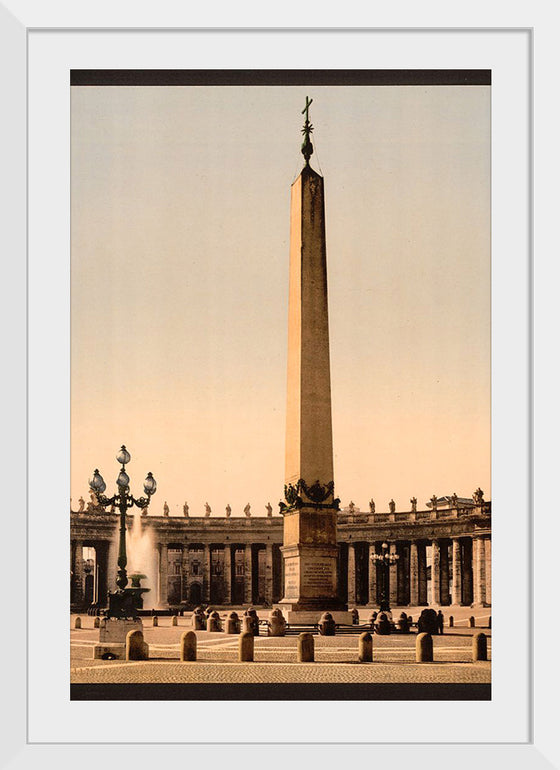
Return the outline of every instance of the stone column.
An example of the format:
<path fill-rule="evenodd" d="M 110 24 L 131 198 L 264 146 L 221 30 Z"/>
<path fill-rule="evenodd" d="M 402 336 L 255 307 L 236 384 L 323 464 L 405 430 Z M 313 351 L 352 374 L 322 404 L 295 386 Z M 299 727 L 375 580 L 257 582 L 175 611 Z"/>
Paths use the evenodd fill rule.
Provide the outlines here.
<path fill-rule="evenodd" d="M 478 538 L 471 538 L 472 550 L 472 572 L 473 576 L 472 595 L 472 605 L 480 605 L 480 583 L 478 579 L 479 568 L 478 547 Z"/>
<path fill-rule="evenodd" d="M 211 550 L 209 544 L 204 544 L 202 574 L 202 600 L 205 604 L 210 602 L 211 588 Z"/>
<path fill-rule="evenodd" d="M 397 605 L 398 601 L 398 565 L 397 562 L 391 564 L 389 568 L 389 601 L 392 608 Z M 396 555 L 397 551 L 397 544 L 393 542 L 389 544 L 389 555 Z"/>
<path fill-rule="evenodd" d="M 397 563 L 397 602 L 399 606 L 404 606 L 408 604 L 410 600 L 409 569 L 409 550 L 404 543 L 398 544 L 397 542 L 397 552 L 399 553 L 400 557 Z"/>
<path fill-rule="evenodd" d="M 265 600 L 267 604 L 272 604 L 273 598 L 273 564 L 272 543 L 267 543 L 266 546 L 265 571 Z"/>
<path fill-rule="evenodd" d="M 490 607 L 492 603 L 491 582 L 492 571 L 491 568 L 491 537 L 485 539 L 485 603 Z"/>
<path fill-rule="evenodd" d="M 348 579 L 347 600 L 349 605 L 354 605 L 356 601 L 356 581 L 355 558 L 355 549 L 353 544 L 349 543 L 348 546 Z"/>
<path fill-rule="evenodd" d="M 279 568 L 279 577 L 280 593 L 280 597 L 283 597 L 285 594 L 285 581 L 284 566 L 284 562 L 282 556 L 281 548 L 279 545 L 280 556 L 281 560 Z"/>
<path fill-rule="evenodd" d="M 427 547 L 426 543 L 418 544 L 419 577 L 419 605 L 428 605 L 428 575 L 427 552 Z"/>
<path fill-rule="evenodd" d="M 440 546 L 440 601 L 442 605 L 447 605 L 450 603 L 449 596 L 449 548 L 448 543 L 445 539 Z"/>
<path fill-rule="evenodd" d="M 117 589 L 116 581 L 118 565 L 117 566 L 118 552 L 118 542 L 116 534 L 109 542 L 107 557 L 107 590 L 113 592 Z"/>
<path fill-rule="evenodd" d="M 159 543 L 159 568 L 158 572 L 159 576 L 158 590 L 159 588 L 158 602 L 160 606 L 167 606 L 168 602 L 168 548 L 166 543 Z"/>
<path fill-rule="evenodd" d="M 461 604 L 466 605 L 472 604 L 473 574 L 473 543 L 472 538 L 463 538 L 461 541 L 461 581 L 462 585 L 461 600 Z"/>
<path fill-rule="evenodd" d="M 453 576 L 452 591 L 452 605 L 460 605 L 462 600 L 462 572 L 461 545 L 459 539 L 455 538 L 452 541 L 452 572 Z"/>
<path fill-rule="evenodd" d="M 189 547 L 186 543 L 183 547 L 181 565 L 181 601 L 188 601 L 189 591 Z"/>
<path fill-rule="evenodd" d="M 426 547 L 425 543 L 417 544 L 418 552 L 418 604 L 421 606 L 427 605 L 427 564 Z"/>
<path fill-rule="evenodd" d="M 369 547 L 368 573 L 369 577 L 368 585 L 369 589 L 368 594 L 368 602 L 369 606 L 375 606 L 377 603 L 377 568 L 375 560 L 373 558 L 376 552 L 375 547 L 375 543 L 371 543 Z"/>
<path fill-rule="evenodd" d="M 485 541 L 481 538 L 473 538 L 473 605 L 478 606 L 483 606 L 485 598 L 484 591 Z"/>
<path fill-rule="evenodd" d="M 412 541 L 410 545 L 410 606 L 417 606 L 419 603 L 419 574 L 418 551 L 418 546 L 416 542 Z"/>
<path fill-rule="evenodd" d="M 227 543 L 224 546 L 224 590 L 225 592 L 224 601 L 227 605 L 232 603 L 232 560 L 231 545 Z"/>
<path fill-rule="evenodd" d="M 72 574 L 71 597 L 71 603 L 75 605 L 81 605 L 84 599 L 83 582 L 83 544 L 81 540 L 77 540 L 72 543 L 71 550 L 71 568 Z"/>
<path fill-rule="evenodd" d="M 253 581 L 252 548 L 251 543 L 245 546 L 244 580 L 244 589 L 245 593 L 244 600 L 246 604 L 252 604 L 253 600 L 253 591 L 252 587 Z"/>
<path fill-rule="evenodd" d="M 441 603 L 440 570 L 440 548 L 438 540 L 432 540 L 432 604 L 439 606 Z"/>

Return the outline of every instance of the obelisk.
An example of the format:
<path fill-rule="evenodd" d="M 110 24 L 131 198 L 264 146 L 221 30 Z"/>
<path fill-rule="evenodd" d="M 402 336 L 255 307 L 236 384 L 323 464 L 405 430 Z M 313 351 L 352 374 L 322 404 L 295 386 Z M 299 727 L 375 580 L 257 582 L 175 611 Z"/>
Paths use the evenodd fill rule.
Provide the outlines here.
<path fill-rule="evenodd" d="M 326 250 L 324 180 L 309 164 L 313 149 L 310 137 L 313 127 L 309 121 L 309 106 L 312 100 L 306 99 L 302 152 L 306 163 L 291 189 L 287 405 L 285 483 L 285 502 L 280 504 L 284 527 L 282 554 L 284 566 L 284 596 L 279 605 L 290 622 L 315 622 L 323 611 L 337 611 L 339 623 L 346 620 L 346 606 L 338 599 L 336 525 L 338 502 L 334 493 Z"/>

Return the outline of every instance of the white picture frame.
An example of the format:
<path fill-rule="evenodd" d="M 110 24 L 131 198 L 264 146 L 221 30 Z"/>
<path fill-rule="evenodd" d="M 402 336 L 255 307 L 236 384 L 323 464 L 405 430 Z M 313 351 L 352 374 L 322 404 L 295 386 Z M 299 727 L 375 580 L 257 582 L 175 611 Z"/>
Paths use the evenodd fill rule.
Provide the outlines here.
<path fill-rule="evenodd" d="M 38 418 L 33 399 L 26 419 L 26 322 L 25 311 L 28 294 L 26 261 L 27 237 L 26 175 L 27 117 L 26 91 L 28 42 L 30 34 L 47 36 L 56 30 L 66 29 L 68 34 L 80 34 L 77 29 L 86 30 L 123 28 L 132 29 L 176 29 L 208 26 L 203 12 L 195 14 L 176 7 L 158 11 L 148 3 L 135 3 L 133 15 L 130 6 L 120 5 L 117 10 L 100 8 L 89 13 L 68 3 L 50 3 L 46 6 L 34 3 L 12 2 L 0 7 L 3 92 L 10 118 L 3 127 L 3 147 L 11 149 L 6 155 L 7 184 L 3 184 L 4 210 L 14 214 L 6 218 L 2 240 L 6 240 L 5 254 L 11 255 L 8 268 L 10 291 L 3 308 L 3 328 L 9 330 L 6 341 L 10 375 L 3 383 L 5 403 L 10 403 L 8 424 L 11 439 L 4 444 L 5 468 L 9 468 L 10 483 L 6 498 L 8 541 L 19 547 L 6 549 L 4 585 L 16 588 L 10 608 L 10 628 L 18 629 L 16 636 L 2 634 L 2 659 L 7 663 L 5 695 L 13 726 L 8 730 L 4 750 L 6 766 L 27 767 L 48 756 L 63 766 L 79 760 L 82 743 L 96 743 L 87 750 L 99 761 L 110 761 L 111 756 L 134 753 L 134 762 L 142 767 L 152 762 L 164 745 L 166 758 L 185 749 L 180 738 L 160 744 L 111 745 L 119 741 L 98 742 L 90 737 L 86 725 L 94 714 L 89 704 L 78 704 L 84 726 L 83 732 L 72 741 L 31 740 L 28 732 L 26 678 L 35 676 L 37 656 L 33 655 L 34 665 L 26 671 L 26 652 L 21 631 L 27 619 L 23 589 L 23 545 L 28 537 L 33 538 L 33 527 L 27 526 L 23 503 L 26 485 L 42 491 L 46 503 L 50 493 L 48 468 L 32 463 L 25 470 L 26 434 L 21 425 Z M 387 743 L 382 740 L 369 740 L 368 730 L 363 730 L 363 739 L 317 745 L 316 735 L 310 729 L 310 742 L 290 742 L 289 730 L 279 730 L 277 743 L 282 744 L 282 761 L 305 757 L 314 762 L 326 751 L 335 759 L 341 759 L 351 747 L 353 756 L 369 757 L 375 750 L 375 761 L 412 762 L 421 767 L 448 760 L 461 767 L 478 760 L 484 768 L 502 759 L 518 767 L 558 767 L 558 751 L 555 730 L 555 708 L 549 708 L 548 694 L 555 682 L 553 668 L 547 662 L 553 659 L 553 639 L 559 623 L 553 612 L 552 595 L 555 533 L 558 523 L 549 517 L 540 520 L 533 512 L 533 518 L 526 517 L 527 531 L 511 543 L 511 556 L 501 565 L 510 566 L 516 562 L 526 543 L 538 542 L 531 610 L 520 601 L 519 614 L 511 618 L 511 641 L 530 631 L 535 619 L 546 632 L 533 635 L 529 647 L 532 667 L 511 670 L 511 677 L 529 675 L 527 710 L 529 721 L 527 732 L 528 740 L 469 743 L 446 742 L 444 735 L 440 741 L 427 744 L 406 742 L 406 725 L 403 726 L 402 743 Z M 498 25 L 491 31 L 525 36 L 530 54 L 527 77 L 531 87 L 533 54 L 539 75 L 530 90 L 540 102 L 543 116 L 547 99 L 546 86 L 553 93 L 552 72 L 545 73 L 554 51 L 552 39 L 552 17 L 541 7 L 530 11 L 532 29 L 512 12 L 503 12 L 500 19 L 491 19 L 488 9 L 473 9 L 469 14 L 469 24 L 480 32 L 491 23 Z M 537 466 L 534 481 L 531 473 L 532 437 L 529 425 L 525 424 L 520 434 L 526 461 L 526 490 L 534 496 L 533 511 L 544 510 L 548 501 L 554 498 L 546 493 L 554 477 L 553 454 L 545 441 L 536 447 L 535 459 Z M 549 247 L 553 252 L 555 240 L 546 241 L 546 206 L 553 203 L 546 200 L 546 179 L 553 179 L 554 161 L 552 136 L 553 122 L 541 119 L 537 126 L 539 141 L 535 146 L 537 157 L 537 184 L 537 202 L 538 242 L 553 244 Z M 541 367 L 551 366 L 548 345 L 544 336 L 537 336 L 533 350 L 542 378 L 537 384 L 535 439 L 541 439 L 551 417 L 558 418 L 552 397 L 553 373 Z M 432 9 L 423 8 L 421 13 L 411 5 L 406 15 L 400 7 L 399 18 L 406 18 L 409 32 L 426 32 L 429 24 L 439 27 L 444 19 L 450 25 L 448 29 L 438 28 L 438 35 L 451 35 L 468 30 L 465 26 L 453 27 L 459 19 L 452 20 L 448 13 L 438 15 L 440 4 L 434 4 Z M 540 262 L 537 274 L 542 300 L 534 305 L 536 330 L 549 328 L 551 309 L 556 305 L 547 293 L 554 290 L 555 271 L 545 277 L 545 265 Z M 214 761 L 226 761 L 231 748 L 228 742 L 222 743 L 218 734 L 216 741 L 204 740 L 214 746 L 189 746 L 192 760 L 204 761 L 205 752 L 212 751 Z M 219 14 L 224 28 L 220 35 L 237 34 L 232 28 L 264 18 L 235 10 L 235 15 Z M 519 340 L 522 376 L 530 374 L 523 365 L 524 345 L 528 342 L 533 320 L 522 311 L 518 320 L 527 331 Z M 247 731 L 239 740 L 246 748 L 235 755 L 241 762 L 245 752 L 262 752 L 263 746 L 257 734 L 253 740 Z M 39 369 L 49 364 L 49 350 L 40 357 L 30 357 L 29 380 L 37 377 Z M 530 247 L 532 232 L 531 212 L 532 190 L 530 171 L 526 177 L 527 221 L 529 225 L 527 253 Z M 30 613 L 28 631 L 32 647 L 46 630 L 36 623 Z M 375 26 L 391 27 L 396 17 L 389 10 L 376 15 Z M 298 10 L 287 25 L 296 29 L 306 23 L 306 10 Z M 361 36 L 374 21 L 363 13 L 362 23 L 353 33 Z M 337 27 L 344 19 L 322 16 L 322 26 Z M 527 298 L 531 289 L 532 265 L 528 257 Z M 27 595 L 37 589 L 36 583 L 29 583 Z M 528 407 L 520 420 L 531 416 Z M 513 476 L 511 483 L 516 487 L 519 478 Z M 52 505 L 46 505 L 46 514 L 53 510 Z M 533 38 L 540 41 L 533 51 Z M 49 287 L 42 286 L 42 292 L 49 292 Z M 532 141 L 532 131 L 528 131 L 528 140 Z M 516 425 L 520 418 L 516 415 L 513 419 Z M 525 381 L 528 397 L 531 390 Z M 550 228 L 555 218 L 548 219 Z M 251 34 L 267 34 L 261 30 Z M 56 712 L 56 698 L 52 705 Z"/>

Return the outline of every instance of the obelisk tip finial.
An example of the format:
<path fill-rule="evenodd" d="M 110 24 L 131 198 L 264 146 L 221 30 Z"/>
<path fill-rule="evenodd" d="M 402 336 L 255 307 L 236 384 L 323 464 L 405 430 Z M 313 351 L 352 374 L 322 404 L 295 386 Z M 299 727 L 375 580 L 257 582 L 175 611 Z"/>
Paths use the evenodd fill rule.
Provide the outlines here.
<path fill-rule="evenodd" d="M 302 154 L 303 154 L 307 165 L 309 165 L 309 160 L 314 150 L 310 139 L 310 135 L 313 131 L 313 127 L 309 120 L 309 108 L 313 100 L 306 96 L 306 103 L 302 112 L 305 116 L 305 123 L 302 132 L 304 136 L 304 140 L 301 147 Z"/>

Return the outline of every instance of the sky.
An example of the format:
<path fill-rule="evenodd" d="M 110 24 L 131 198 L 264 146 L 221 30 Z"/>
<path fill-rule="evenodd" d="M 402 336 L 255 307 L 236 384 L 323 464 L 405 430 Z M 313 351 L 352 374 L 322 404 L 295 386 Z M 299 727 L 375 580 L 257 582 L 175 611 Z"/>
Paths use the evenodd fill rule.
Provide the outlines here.
<path fill-rule="evenodd" d="M 228 502 L 237 516 L 249 501 L 253 515 L 265 515 L 268 500 L 276 513 L 284 491 L 290 186 L 302 168 L 301 129 L 306 94 L 313 98 L 310 114 L 315 151 L 311 163 L 325 178 L 335 489 L 343 507 L 351 500 L 364 511 L 373 497 L 377 511 L 386 511 L 391 497 L 399 510 L 409 510 L 412 495 L 422 508 L 433 494 L 469 497 L 479 485 L 490 496 L 490 88 L 481 86 L 147 87 L 73 87 L 71 91 L 71 388 L 71 497 L 74 510 L 81 495 L 88 501 L 88 480 L 98 467 L 112 495 L 119 469 L 114 455 L 124 442 L 133 457 L 128 467 L 133 495 L 140 496 L 146 472 L 152 471 L 159 484 L 149 510 L 161 516 L 164 500 L 174 516 L 188 500 L 191 515 L 203 515 L 205 501 L 221 516 Z"/>

